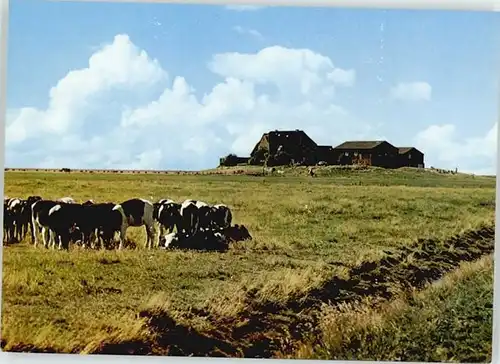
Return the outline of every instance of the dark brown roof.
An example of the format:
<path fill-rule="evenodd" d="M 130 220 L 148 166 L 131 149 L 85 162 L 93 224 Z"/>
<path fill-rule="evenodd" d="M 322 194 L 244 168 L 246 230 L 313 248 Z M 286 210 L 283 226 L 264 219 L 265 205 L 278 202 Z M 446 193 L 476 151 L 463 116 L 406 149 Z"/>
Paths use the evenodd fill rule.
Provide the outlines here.
<path fill-rule="evenodd" d="M 335 147 L 335 149 L 372 149 L 376 147 L 385 142 L 386 141 L 347 141 Z"/>
<path fill-rule="evenodd" d="M 414 147 L 398 147 L 399 153 L 400 154 L 404 154 L 410 151 L 411 150 L 415 150 L 419 152 L 420 152 L 419 150 Z"/>
<path fill-rule="evenodd" d="M 299 134 L 308 135 L 302 130 L 296 129 L 298 130 L 278 130 L 270 131 L 267 133 L 264 134 L 267 135 L 265 134 L 269 135 L 282 136 L 288 135 Z"/>

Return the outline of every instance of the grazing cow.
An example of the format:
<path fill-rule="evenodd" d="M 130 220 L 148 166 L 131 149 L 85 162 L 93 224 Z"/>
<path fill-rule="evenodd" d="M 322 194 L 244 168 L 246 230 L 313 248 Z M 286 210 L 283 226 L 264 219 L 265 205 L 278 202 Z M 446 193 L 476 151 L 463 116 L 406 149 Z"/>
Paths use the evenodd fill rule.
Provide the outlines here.
<path fill-rule="evenodd" d="M 49 213 L 52 208 L 59 204 L 58 202 L 50 200 L 39 200 L 34 202 L 32 206 L 32 228 L 34 244 L 35 248 L 38 244 L 38 234 L 41 230 L 44 247 L 47 248 L 50 241 L 51 240 L 50 227 L 49 228 L 50 222 Z"/>
<path fill-rule="evenodd" d="M 92 247 L 94 239 L 99 243 L 100 241 L 101 248 L 106 248 L 110 247 L 113 238 L 116 232 L 120 231 L 122 224 L 122 215 L 118 210 L 114 210 L 116 204 L 108 202 L 109 203 L 98 203 L 85 206 L 85 214 L 86 220 L 79 223 L 79 225 L 83 233 L 85 241 L 84 244 L 89 243 Z"/>
<path fill-rule="evenodd" d="M 162 206 L 167 203 L 174 202 L 173 200 L 167 199 L 162 199 L 157 202 L 153 203 L 153 216 L 154 220 L 158 221 L 159 215 L 159 211 Z"/>
<path fill-rule="evenodd" d="M 171 249 L 180 248 L 180 243 L 181 239 L 180 234 L 175 232 L 171 232 L 163 236 L 164 243 L 163 248 L 167 249 Z"/>
<path fill-rule="evenodd" d="M 230 226 L 223 229 L 221 232 L 226 238 L 228 242 L 235 242 L 247 240 L 251 240 L 253 239 L 248 230 L 245 226 L 241 224 L 242 225 L 235 224 L 234 226 Z"/>
<path fill-rule="evenodd" d="M 199 228 L 201 231 L 205 231 L 209 230 L 211 223 L 211 207 L 210 205 L 206 203 L 201 201 L 197 201 L 196 204 L 197 209 L 198 207 L 199 224 Z"/>
<path fill-rule="evenodd" d="M 18 241 L 22 241 L 26 235 L 29 229 L 30 220 L 31 214 L 30 207 L 27 200 L 21 200 L 19 207 L 19 210 L 17 216 L 17 231 L 16 233 Z"/>
<path fill-rule="evenodd" d="M 58 249 L 69 249 L 69 245 L 71 238 L 72 231 L 73 233 L 78 222 L 84 219 L 84 207 L 80 204 L 59 202 L 49 210 L 47 218 L 45 222 L 51 233 L 53 245 L 54 249 L 57 240 L 59 243 Z"/>
<path fill-rule="evenodd" d="M 181 204 L 176 203 L 171 200 L 162 200 L 164 201 L 161 205 L 155 206 L 155 210 L 154 219 L 158 222 L 159 226 L 159 230 L 157 246 L 160 246 L 165 230 L 169 233 L 173 232 L 175 227 L 177 227 L 177 231 L 181 231 L 182 226 L 181 223 Z"/>
<path fill-rule="evenodd" d="M 198 223 L 196 228 L 196 232 L 198 229 L 204 231 L 209 229 L 211 224 L 210 218 L 211 212 L 211 206 L 205 202 L 196 200 L 189 199 L 184 202 L 187 203 L 191 203 L 193 204 L 197 207 Z M 193 234 L 196 233 L 195 231 Z"/>
<path fill-rule="evenodd" d="M 120 231 L 121 225 L 121 214 L 113 208 L 117 205 L 113 203 L 97 203 L 95 204 L 91 204 L 83 205 L 83 212 L 81 220 L 76 223 L 83 236 L 83 247 L 87 246 L 94 247 L 94 241 L 97 240 L 100 244 L 102 248 L 109 247 L 111 241 L 116 231 Z"/>
<path fill-rule="evenodd" d="M 4 200 L 4 218 L 3 222 L 4 228 L 4 240 L 8 242 L 12 241 L 14 236 L 15 222 L 15 217 L 13 213 L 8 207 L 9 198 L 8 200 Z"/>
<path fill-rule="evenodd" d="M 150 201 L 142 199 L 135 198 L 123 202 L 115 206 L 112 210 L 119 211 L 122 217 L 120 232 L 120 242 L 119 249 L 122 249 L 126 238 L 126 232 L 129 226 L 138 227 L 145 225 L 146 229 L 147 237 L 145 245 L 146 248 L 152 248 L 155 234 L 153 212 L 154 208 L 152 203 Z"/>
<path fill-rule="evenodd" d="M 22 218 L 27 220 L 30 227 L 31 240 L 32 244 L 35 240 L 35 237 L 33 228 L 32 219 L 31 220 L 33 209 L 33 204 L 38 201 L 42 200 L 42 196 L 38 196 L 34 195 L 36 196 L 29 196 L 27 200 L 26 199 L 28 205 L 23 212 L 24 216 Z"/>
<path fill-rule="evenodd" d="M 191 200 L 186 200 L 181 204 L 180 215 L 180 221 L 179 226 L 182 228 L 177 231 L 184 234 L 187 236 L 193 236 L 198 231 L 199 219 L 198 208 L 195 203 Z"/>
<path fill-rule="evenodd" d="M 168 234 L 163 237 L 165 241 L 164 246 L 165 249 L 183 249 L 205 251 L 223 251 L 227 250 L 228 246 L 224 235 L 218 232 L 210 231 L 203 231 L 199 230 L 196 234 L 190 236 L 177 232 Z"/>
<path fill-rule="evenodd" d="M 33 230 L 30 228 L 31 226 L 32 207 L 33 203 L 42 199 L 40 196 L 30 196 L 25 200 L 21 200 L 21 205 L 19 214 L 18 219 L 19 236 L 20 240 L 23 240 L 27 233 L 30 231 L 31 239 L 32 243 L 34 241 Z"/>
<path fill-rule="evenodd" d="M 211 227 L 214 229 L 220 229 L 230 227 L 232 222 L 232 213 L 228 206 L 224 204 L 217 204 L 211 207 Z"/>
<path fill-rule="evenodd" d="M 19 219 L 20 211 L 22 207 L 22 203 L 21 199 L 17 198 L 12 198 L 8 200 L 7 201 L 7 209 L 10 214 L 11 218 L 11 223 L 10 230 L 11 234 L 9 240 L 15 239 L 19 241 L 18 237 L 19 223 Z"/>

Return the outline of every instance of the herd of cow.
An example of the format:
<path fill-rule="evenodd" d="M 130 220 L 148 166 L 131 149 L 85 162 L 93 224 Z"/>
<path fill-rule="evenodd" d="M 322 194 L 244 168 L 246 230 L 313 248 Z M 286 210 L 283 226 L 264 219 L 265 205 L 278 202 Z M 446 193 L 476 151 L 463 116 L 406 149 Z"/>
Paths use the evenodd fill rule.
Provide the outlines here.
<path fill-rule="evenodd" d="M 167 248 L 209 250 L 225 250 L 232 241 L 250 240 L 252 238 L 244 225 L 232 225 L 232 213 L 228 206 L 222 204 L 210 205 L 201 201 L 189 200 L 179 203 L 169 199 L 163 199 L 154 203 L 144 199 L 134 198 L 117 204 L 112 202 L 95 203 L 91 200 L 79 204 L 69 196 L 55 200 L 44 199 L 39 196 L 31 196 L 26 199 L 4 197 L 4 238 L 7 242 L 24 240 L 29 230 L 34 247 L 38 246 L 40 233 L 45 247 L 68 249 L 71 241 L 84 247 L 110 249 L 116 232 L 120 233 L 118 250 L 125 246 L 127 228 L 145 226 L 146 232 L 145 247 L 149 249 L 154 247 Z M 158 236 L 156 226 L 159 226 Z"/>

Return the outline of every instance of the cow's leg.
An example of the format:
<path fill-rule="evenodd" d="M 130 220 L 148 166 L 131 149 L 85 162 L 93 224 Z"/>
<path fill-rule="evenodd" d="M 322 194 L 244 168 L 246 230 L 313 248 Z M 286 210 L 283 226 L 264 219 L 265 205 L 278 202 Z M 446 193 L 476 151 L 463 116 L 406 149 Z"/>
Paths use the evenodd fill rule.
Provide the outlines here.
<path fill-rule="evenodd" d="M 37 240 L 36 241 L 37 234 L 39 231 L 37 227 L 35 225 L 35 220 L 36 219 L 32 218 L 30 224 L 30 228 L 31 242 L 36 244 Z"/>
<path fill-rule="evenodd" d="M 56 249 L 56 246 L 61 246 L 61 235 L 55 231 L 51 229 L 50 231 L 51 237 L 52 249 Z"/>
<path fill-rule="evenodd" d="M 95 230 L 89 230 L 91 231 L 87 231 L 85 235 L 87 240 L 87 242 L 91 248 L 92 249 L 96 249 L 97 245 L 96 246 L 95 235 Z"/>
<path fill-rule="evenodd" d="M 16 240 L 18 236 L 18 224 L 16 220 L 14 222 L 13 237 L 14 239 L 12 240 Z"/>
<path fill-rule="evenodd" d="M 120 233 L 119 237 L 120 241 L 119 245 L 118 250 L 122 250 L 124 246 L 125 242 L 127 228 L 128 228 L 127 224 L 123 224 L 123 222 L 120 228 Z"/>
<path fill-rule="evenodd" d="M 146 232 L 146 236 L 145 245 L 144 245 L 146 249 L 150 249 L 151 248 L 150 239 L 150 227 L 147 223 L 144 224 Z"/>
<path fill-rule="evenodd" d="M 155 237 L 156 233 L 156 230 L 154 224 L 152 224 L 147 226 L 147 230 L 149 238 L 149 243 L 152 249 L 153 248 L 154 248 L 156 244 L 155 241 L 156 241 Z M 158 247 L 157 245 L 156 247 Z"/>
<path fill-rule="evenodd" d="M 157 242 L 157 247 L 159 247 L 162 241 L 162 237 L 164 236 L 164 225 L 161 223 L 159 223 L 159 232 Z"/>
<path fill-rule="evenodd" d="M 32 242 L 34 245 L 36 247 L 38 243 L 38 239 L 39 229 L 38 223 L 36 221 L 35 216 L 32 217 L 31 226 L 31 232 Z"/>
<path fill-rule="evenodd" d="M 49 247 L 53 249 L 55 249 L 57 243 L 59 239 L 58 240 L 58 236 L 53 229 L 48 229 L 49 237 Z"/>
<path fill-rule="evenodd" d="M 14 223 L 13 235 L 14 239 L 15 240 L 20 240 L 18 239 L 19 233 L 19 224 L 17 220 L 17 217 Z"/>
<path fill-rule="evenodd" d="M 25 233 L 25 225 L 24 220 L 21 220 L 20 224 L 20 228 L 19 241 L 22 241 L 24 237 Z"/>
<path fill-rule="evenodd" d="M 109 245 L 105 240 L 104 231 L 103 231 L 100 229 L 99 228 L 96 232 L 97 242 L 100 243 L 101 249 L 105 250 Z"/>
<path fill-rule="evenodd" d="M 43 226 L 42 227 L 41 232 L 43 244 L 43 246 L 47 249 L 50 242 L 51 237 L 51 233 L 47 227 Z M 36 242 L 35 245 L 36 247 Z"/>
<path fill-rule="evenodd" d="M 6 241 L 9 242 L 10 242 L 11 236 L 11 224 L 9 223 L 6 228 L 5 231 L 6 229 Z"/>
<path fill-rule="evenodd" d="M 64 231 L 64 232 L 56 234 L 56 235 L 59 239 L 58 249 L 61 250 L 69 250 L 69 245 L 71 238 L 70 240 L 70 235 L 68 232 Z"/>
<path fill-rule="evenodd" d="M 6 229 L 6 241 L 9 242 L 10 242 L 11 236 L 11 228 L 12 224 L 11 226 L 10 222 Z"/>

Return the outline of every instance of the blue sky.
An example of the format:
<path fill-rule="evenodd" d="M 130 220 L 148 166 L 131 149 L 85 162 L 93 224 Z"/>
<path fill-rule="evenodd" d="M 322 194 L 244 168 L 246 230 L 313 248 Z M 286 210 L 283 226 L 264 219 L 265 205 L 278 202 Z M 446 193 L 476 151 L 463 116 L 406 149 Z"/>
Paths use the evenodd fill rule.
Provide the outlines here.
<path fill-rule="evenodd" d="M 11 167 L 127 168 L 198 169 L 216 167 L 219 157 L 231 152 L 246 156 L 264 131 L 278 129 L 303 129 L 320 144 L 336 145 L 346 140 L 385 139 L 397 146 L 416 146 L 425 153 L 426 165 L 478 173 L 495 173 L 497 103 L 500 24 L 496 13 L 287 7 L 268 7 L 248 9 L 209 5 L 59 2 L 27 0 L 11 0 L 9 23 L 6 165 Z"/>

